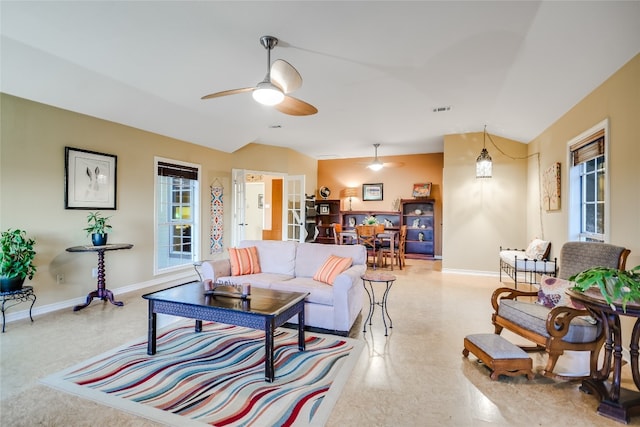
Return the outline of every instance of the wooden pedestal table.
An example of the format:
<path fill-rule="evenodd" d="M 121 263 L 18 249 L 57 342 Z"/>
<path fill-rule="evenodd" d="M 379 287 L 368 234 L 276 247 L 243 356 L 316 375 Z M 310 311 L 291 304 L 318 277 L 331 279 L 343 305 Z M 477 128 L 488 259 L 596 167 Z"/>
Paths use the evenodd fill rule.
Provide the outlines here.
<path fill-rule="evenodd" d="M 622 348 L 622 333 L 620 316 L 627 316 L 636 318 L 632 331 L 630 343 L 630 351 L 631 359 L 630 364 L 633 380 L 636 387 L 640 389 L 640 373 L 638 367 L 640 329 L 640 304 L 630 302 L 626 306 L 626 311 L 623 311 L 621 303 L 614 301 L 614 309 L 609 305 L 597 288 L 592 288 L 584 292 L 566 291 L 570 298 L 585 306 L 602 324 L 606 338 L 603 365 L 601 369 L 590 374 L 590 378 L 584 379 L 580 388 L 583 392 L 594 395 L 601 401 L 596 411 L 601 415 L 625 423 L 629 423 L 631 415 L 640 414 L 640 392 L 621 388 Z M 613 378 L 609 381 L 612 360 L 613 358 Z"/>
<path fill-rule="evenodd" d="M 94 298 L 99 298 L 104 301 L 107 300 L 117 306 L 122 306 L 125 304 L 120 301 L 115 301 L 112 292 L 106 288 L 104 255 L 106 251 L 109 251 L 125 249 L 130 249 L 134 246 L 131 244 L 109 244 L 102 246 L 93 246 L 89 245 L 85 246 L 77 246 L 65 249 L 69 252 L 97 252 L 98 256 L 97 285 L 97 289 L 88 294 L 85 304 L 75 306 L 72 311 L 77 311 L 88 306 Z"/>

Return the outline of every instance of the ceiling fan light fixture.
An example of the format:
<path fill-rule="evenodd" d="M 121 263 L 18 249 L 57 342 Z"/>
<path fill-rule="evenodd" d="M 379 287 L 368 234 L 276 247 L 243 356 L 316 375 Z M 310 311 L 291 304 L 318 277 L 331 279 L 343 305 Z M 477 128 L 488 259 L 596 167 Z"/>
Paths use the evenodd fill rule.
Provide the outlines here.
<path fill-rule="evenodd" d="M 280 103 L 284 100 L 285 95 L 279 88 L 268 81 L 263 81 L 258 84 L 256 88 L 252 93 L 253 98 L 258 102 L 264 105 L 271 106 L 276 105 Z"/>
<path fill-rule="evenodd" d="M 374 160 L 367 167 L 370 169 L 374 171 L 378 171 L 382 169 L 384 166 L 383 162 L 382 162 L 378 159 L 377 150 L 380 145 L 381 144 L 378 143 L 374 144 L 375 156 Z"/>
<path fill-rule="evenodd" d="M 368 168 L 374 171 L 378 171 L 382 169 L 383 167 L 383 163 L 379 160 L 376 158 L 369 166 L 368 164 Z"/>

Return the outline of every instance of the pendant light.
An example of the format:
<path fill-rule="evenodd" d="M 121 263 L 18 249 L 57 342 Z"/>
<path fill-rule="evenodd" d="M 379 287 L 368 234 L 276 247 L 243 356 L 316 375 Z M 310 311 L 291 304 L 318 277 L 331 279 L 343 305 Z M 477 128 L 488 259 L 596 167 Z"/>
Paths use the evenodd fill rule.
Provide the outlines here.
<path fill-rule="evenodd" d="M 486 124 L 484 128 L 483 144 L 483 148 L 480 154 L 476 160 L 476 178 L 492 178 L 492 160 L 486 148 Z"/>

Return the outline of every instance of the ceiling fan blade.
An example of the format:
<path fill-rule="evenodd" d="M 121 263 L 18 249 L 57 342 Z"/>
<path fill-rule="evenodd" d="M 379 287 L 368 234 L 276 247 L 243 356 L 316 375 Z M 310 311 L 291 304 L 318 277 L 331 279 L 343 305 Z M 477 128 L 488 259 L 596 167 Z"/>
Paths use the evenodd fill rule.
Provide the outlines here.
<path fill-rule="evenodd" d="M 393 168 L 400 167 L 404 166 L 404 162 L 383 162 L 384 167 L 387 168 Z"/>
<path fill-rule="evenodd" d="M 270 73 L 271 81 L 282 89 L 285 94 L 291 93 L 301 87 L 302 83 L 302 78 L 298 71 L 290 64 L 282 59 L 275 60 L 271 66 Z"/>
<path fill-rule="evenodd" d="M 274 108 L 281 112 L 285 114 L 296 116 L 304 116 L 316 114 L 318 112 L 317 108 L 305 102 L 290 96 L 285 96 L 284 100 L 280 103 L 274 106 Z"/>
<path fill-rule="evenodd" d="M 255 88 L 253 87 L 249 87 L 251 88 L 245 88 L 228 90 L 215 93 L 203 96 L 201 99 L 204 100 L 219 97 L 230 95 L 247 92 L 253 91 Z"/>

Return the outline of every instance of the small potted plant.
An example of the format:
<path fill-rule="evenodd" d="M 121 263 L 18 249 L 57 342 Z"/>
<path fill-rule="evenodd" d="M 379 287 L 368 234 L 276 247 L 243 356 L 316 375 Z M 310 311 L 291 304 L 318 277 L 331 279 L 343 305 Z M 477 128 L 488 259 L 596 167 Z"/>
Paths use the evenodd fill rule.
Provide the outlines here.
<path fill-rule="evenodd" d="M 36 267 L 33 263 L 36 254 L 34 248 L 35 240 L 27 237 L 25 230 L 16 229 L 14 230 L 10 229 L 0 234 L 0 244 L 2 248 L 2 257 L 0 263 L 0 292 L 9 292 L 16 291 L 21 289 L 26 278 L 32 279 L 36 271 Z"/>
<path fill-rule="evenodd" d="M 568 279 L 576 283 L 572 290 L 583 292 L 592 287 L 597 287 L 609 305 L 615 310 L 614 301 L 621 303 L 624 312 L 626 309 L 627 302 L 640 302 L 640 264 L 631 270 L 620 270 L 615 268 L 595 267 L 586 270 Z"/>
<path fill-rule="evenodd" d="M 377 219 L 375 215 L 372 215 L 364 218 L 363 225 L 368 225 L 373 226 L 375 227 L 376 233 L 380 233 L 384 232 L 384 224 L 380 224 Z"/>
<path fill-rule="evenodd" d="M 84 228 L 87 233 L 87 235 L 91 235 L 93 244 L 96 246 L 103 246 L 107 244 L 107 234 L 113 227 L 108 223 L 109 217 L 103 217 L 100 212 L 90 212 L 87 217 L 88 227 Z"/>

